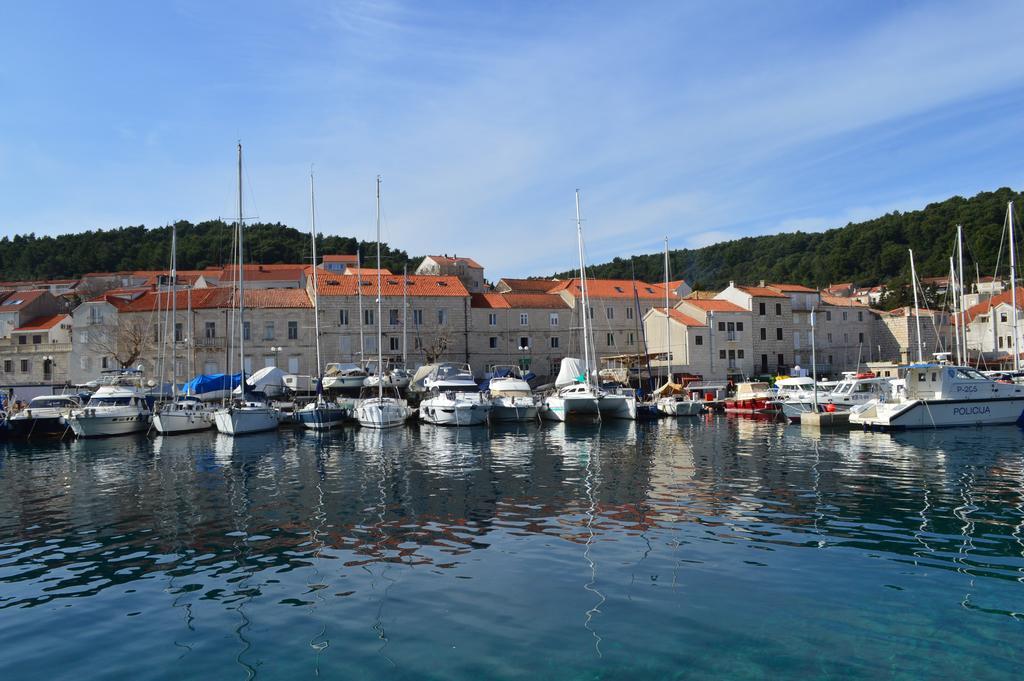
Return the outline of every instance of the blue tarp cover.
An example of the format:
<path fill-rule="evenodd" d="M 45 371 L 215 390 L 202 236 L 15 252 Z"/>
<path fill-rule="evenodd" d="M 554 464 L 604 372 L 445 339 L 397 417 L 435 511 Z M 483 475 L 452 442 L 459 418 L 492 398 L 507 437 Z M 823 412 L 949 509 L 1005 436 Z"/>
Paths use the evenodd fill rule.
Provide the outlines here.
<path fill-rule="evenodd" d="M 241 373 L 231 375 L 223 374 L 200 375 L 183 385 L 181 389 L 183 393 L 201 396 L 206 393 L 224 390 L 232 390 L 240 385 Z"/>

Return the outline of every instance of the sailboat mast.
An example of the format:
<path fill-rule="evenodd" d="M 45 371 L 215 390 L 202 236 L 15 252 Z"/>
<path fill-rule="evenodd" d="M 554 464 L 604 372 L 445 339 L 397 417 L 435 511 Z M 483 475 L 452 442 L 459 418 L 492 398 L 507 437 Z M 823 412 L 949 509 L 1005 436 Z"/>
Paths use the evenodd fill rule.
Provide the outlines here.
<path fill-rule="evenodd" d="M 238 223 L 237 227 L 238 233 L 238 252 L 237 256 L 238 270 L 237 286 L 239 313 L 239 346 L 240 368 L 240 391 L 244 401 L 245 395 L 244 312 L 244 257 L 243 234 L 243 203 L 242 168 L 242 146 L 239 141 L 238 146 Z"/>
<path fill-rule="evenodd" d="M 170 280 L 171 306 L 171 323 L 170 327 L 171 339 L 171 365 L 172 397 L 177 396 L 177 381 L 176 346 L 177 342 L 176 323 L 176 285 L 177 281 L 176 270 L 176 225 L 172 225 L 172 246 Z M 161 385 L 161 394 L 164 388 Z"/>
<path fill-rule="evenodd" d="M 669 309 L 669 278 L 670 274 L 669 269 L 669 255 L 668 240 L 665 236 L 665 248 L 664 259 L 665 263 L 664 267 L 665 271 L 665 298 L 666 316 L 667 356 L 667 382 L 671 384 L 673 375 L 672 370 L 672 353 L 671 330 L 671 323 Z"/>
<path fill-rule="evenodd" d="M 914 264 L 913 249 L 908 249 L 910 259 L 914 308 L 914 312 L 916 327 L 918 363 L 923 362 L 923 355 L 921 334 L 920 317 L 918 300 L 916 270 Z"/>
<path fill-rule="evenodd" d="M 364 322 L 363 318 L 364 314 L 363 310 L 361 290 L 362 269 L 361 264 L 361 249 L 357 249 L 357 261 L 356 270 L 357 292 L 359 323 L 359 339 L 360 343 L 359 358 L 359 363 L 364 363 L 365 359 L 364 334 Z"/>
<path fill-rule="evenodd" d="M 383 380 L 382 341 L 382 301 L 381 278 L 381 251 L 380 218 L 380 192 L 381 178 L 378 174 L 376 182 L 376 230 L 377 242 L 376 246 L 377 252 L 377 338 L 378 356 L 377 371 L 378 399 L 383 400 Z"/>
<path fill-rule="evenodd" d="M 816 336 L 815 332 L 816 322 L 816 307 L 812 307 L 810 320 L 811 340 L 812 362 L 813 398 L 813 405 L 816 413 L 818 410 L 818 388 L 816 364 Z"/>
<path fill-rule="evenodd" d="M 956 362 L 961 365 L 965 364 L 961 352 L 961 336 L 960 321 L 958 305 L 956 301 L 958 289 L 957 282 L 957 275 L 952 255 L 949 259 L 950 271 L 950 285 L 948 289 L 954 291 L 954 299 L 952 311 L 953 315 L 956 320 L 955 341 L 955 346 Z"/>
<path fill-rule="evenodd" d="M 958 251 L 959 269 L 958 282 L 959 286 L 958 307 L 959 307 L 957 328 L 961 338 L 961 344 L 963 356 L 963 365 L 969 365 L 970 360 L 967 343 L 966 314 L 965 296 L 964 292 L 966 277 L 963 261 L 963 230 L 962 225 L 957 224 L 957 231 Z"/>
<path fill-rule="evenodd" d="M 1020 350 L 1017 343 L 1018 337 L 1017 329 L 1018 327 L 1018 317 L 1016 287 L 1016 268 L 1015 245 L 1013 214 L 1013 203 L 1011 200 L 1008 204 L 1009 238 L 1010 268 L 1012 327 L 1011 343 L 1014 362 L 1014 371 L 1020 371 Z"/>
<path fill-rule="evenodd" d="M 403 266 L 403 301 L 402 324 L 403 328 L 402 333 L 402 356 L 403 368 L 408 369 L 407 358 L 407 314 L 408 310 L 407 295 L 407 286 L 408 282 L 407 265 Z"/>
<path fill-rule="evenodd" d="M 585 382 L 589 387 L 591 366 L 590 361 L 589 330 L 588 318 L 589 314 L 589 306 L 587 297 L 586 276 L 584 260 L 582 228 L 580 212 L 580 191 L 576 189 L 575 196 L 578 245 L 578 252 L 580 268 L 582 319 L 583 344 L 585 368 Z"/>
<path fill-rule="evenodd" d="M 187 335 L 186 348 L 188 353 L 189 365 L 189 370 L 188 374 L 193 377 L 197 375 L 195 360 L 195 342 L 193 328 L 192 293 L 192 287 L 190 283 L 187 289 L 187 322 L 186 331 Z"/>
<path fill-rule="evenodd" d="M 318 296 L 318 265 L 316 239 L 315 214 L 315 200 L 314 177 L 311 168 L 310 179 L 311 223 L 312 257 L 312 272 L 314 319 L 315 346 L 316 358 L 316 374 L 318 378 L 318 385 L 322 378 L 322 372 L 319 319 Z"/>

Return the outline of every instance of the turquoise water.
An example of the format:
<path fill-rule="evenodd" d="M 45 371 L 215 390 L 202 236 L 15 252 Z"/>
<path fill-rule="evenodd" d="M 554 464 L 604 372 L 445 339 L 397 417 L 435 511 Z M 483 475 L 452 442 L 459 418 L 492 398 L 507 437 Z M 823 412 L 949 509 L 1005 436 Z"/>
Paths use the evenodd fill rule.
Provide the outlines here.
<path fill-rule="evenodd" d="M 151 439 L 138 437 L 42 445 L 0 444 L 0 633 L 3 679 L 595 679 L 827 679 L 1020 678 L 1024 648 L 1024 430 L 1000 427 L 892 435 L 860 432 L 814 435 L 797 426 L 717 417 L 702 420 L 461 430 L 424 426 L 383 433 L 352 430 L 324 436 L 294 430 L 233 440 L 212 434 Z"/>

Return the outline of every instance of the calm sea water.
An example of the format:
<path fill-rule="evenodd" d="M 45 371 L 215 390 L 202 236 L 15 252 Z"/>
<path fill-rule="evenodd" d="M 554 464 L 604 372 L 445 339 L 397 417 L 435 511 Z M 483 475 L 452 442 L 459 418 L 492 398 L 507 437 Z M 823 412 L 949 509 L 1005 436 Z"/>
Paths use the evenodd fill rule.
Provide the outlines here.
<path fill-rule="evenodd" d="M 857 432 L 815 435 L 796 426 L 719 417 L 697 420 L 461 430 L 424 426 L 383 433 L 353 430 L 322 436 L 295 430 L 234 440 L 213 434 L 150 439 L 139 437 L 42 445 L 13 443 L 0 446 L 0 665 L 9 679 L 539 679 L 1020 678 L 1024 657 L 1024 432 L 1016 428 L 969 429 L 894 435 Z"/>

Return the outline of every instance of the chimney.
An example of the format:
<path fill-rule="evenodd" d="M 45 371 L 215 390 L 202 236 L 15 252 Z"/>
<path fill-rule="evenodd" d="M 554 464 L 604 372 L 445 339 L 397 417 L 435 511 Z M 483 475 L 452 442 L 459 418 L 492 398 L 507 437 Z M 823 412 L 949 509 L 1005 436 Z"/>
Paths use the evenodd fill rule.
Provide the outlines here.
<path fill-rule="evenodd" d="M 765 285 L 765 280 L 760 280 L 759 283 L 759 287 L 764 288 L 766 284 Z"/>
<path fill-rule="evenodd" d="M 729 287 L 731 288 L 735 288 L 735 285 L 733 280 L 730 280 L 729 283 Z"/>

